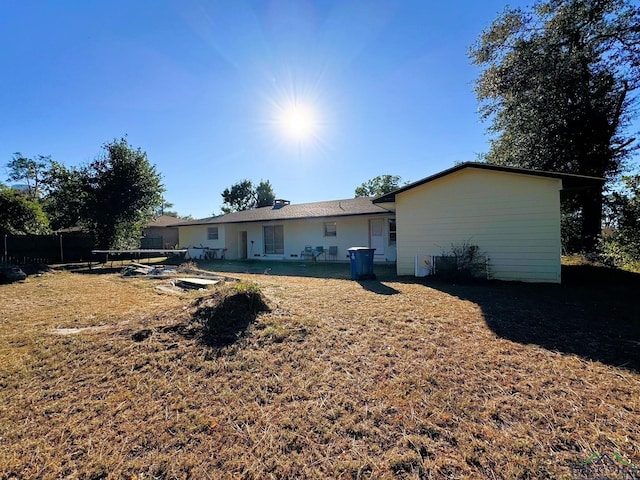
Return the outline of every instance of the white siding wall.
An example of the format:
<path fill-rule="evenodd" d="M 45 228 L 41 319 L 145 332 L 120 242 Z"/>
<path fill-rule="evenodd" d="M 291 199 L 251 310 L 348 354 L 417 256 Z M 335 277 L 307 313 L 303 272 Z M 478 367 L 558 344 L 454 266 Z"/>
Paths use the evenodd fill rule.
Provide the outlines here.
<path fill-rule="evenodd" d="M 208 225 L 196 225 L 194 226 L 179 226 L 179 230 L 180 248 L 187 248 L 191 246 L 204 246 L 212 248 L 225 248 L 225 226 L 221 225 L 218 225 L 218 240 L 208 240 Z"/>
<path fill-rule="evenodd" d="M 321 245 L 327 252 L 330 246 L 338 246 L 338 254 L 336 261 L 348 261 L 347 248 L 355 246 L 369 246 L 368 216 L 360 217 L 340 217 L 325 219 L 291 220 L 277 222 L 250 224 L 246 224 L 237 228 L 249 230 L 249 241 L 254 239 L 254 247 L 248 258 L 261 259 L 300 260 L 300 254 L 304 249 L 308 244 L 314 248 Z M 284 255 L 263 255 L 263 233 L 262 226 L 267 225 L 277 225 L 282 224 L 284 228 Z M 324 237 L 324 222 L 332 222 L 336 221 L 336 237 Z M 386 261 L 385 257 L 375 258 L 376 261 Z"/>
<path fill-rule="evenodd" d="M 357 246 L 369 246 L 369 219 L 383 216 L 357 216 L 353 217 L 339 217 L 323 219 L 293 220 L 236 224 L 219 224 L 219 241 L 207 241 L 207 225 L 180 227 L 180 243 L 182 248 L 201 245 L 213 248 L 227 248 L 225 259 L 237 259 L 241 257 L 239 235 L 241 231 L 247 231 L 247 258 L 253 259 L 300 260 L 300 254 L 308 244 L 313 247 L 322 246 L 328 251 L 330 246 L 338 246 L 338 255 L 336 260 L 344 262 L 348 261 L 347 248 Z M 263 230 L 264 225 L 284 225 L 284 255 L 264 255 Z M 395 247 L 387 247 L 384 255 L 375 255 L 375 262 L 395 261 Z M 336 237 L 324 237 L 324 222 L 336 222 Z M 385 216 L 385 238 L 388 243 L 388 219 L 395 215 Z"/>
<path fill-rule="evenodd" d="M 479 246 L 481 251 L 489 257 L 491 279 L 560 283 L 560 198 L 561 180 L 548 178 L 468 168 L 418 187 L 411 189 L 396 196 L 396 207 L 398 260 L 397 269 L 399 275 L 413 275 L 415 258 L 418 253 L 439 254 L 450 251 L 451 244 L 459 244 L 466 241 Z"/>

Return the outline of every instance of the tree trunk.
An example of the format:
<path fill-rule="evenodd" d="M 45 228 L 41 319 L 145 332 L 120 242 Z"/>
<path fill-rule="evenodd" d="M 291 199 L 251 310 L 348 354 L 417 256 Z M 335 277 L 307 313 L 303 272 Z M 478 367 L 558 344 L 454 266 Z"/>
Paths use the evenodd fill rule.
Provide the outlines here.
<path fill-rule="evenodd" d="M 602 227 L 602 187 L 591 187 L 580 193 L 582 209 L 582 229 L 581 234 L 582 246 L 585 253 L 591 253 L 595 251 Z"/>

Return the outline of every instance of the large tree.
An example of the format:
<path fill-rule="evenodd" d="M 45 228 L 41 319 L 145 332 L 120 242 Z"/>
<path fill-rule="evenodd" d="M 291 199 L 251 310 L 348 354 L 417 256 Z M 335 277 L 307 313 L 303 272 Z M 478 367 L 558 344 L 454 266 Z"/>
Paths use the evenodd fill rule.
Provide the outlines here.
<path fill-rule="evenodd" d="M 31 198 L 35 198 L 42 194 L 41 187 L 43 179 L 46 174 L 47 165 L 51 161 L 50 157 L 39 155 L 34 158 L 26 158 L 19 152 L 14 153 L 11 161 L 6 166 L 8 173 L 8 180 L 15 183 L 26 186 L 26 192 Z"/>
<path fill-rule="evenodd" d="M 355 197 L 368 197 L 384 195 L 401 187 L 401 176 L 391 175 L 379 175 L 363 183 L 355 189 Z"/>
<path fill-rule="evenodd" d="M 245 179 L 224 190 L 221 195 L 222 195 L 224 204 L 221 209 L 225 213 L 247 210 L 255 207 L 255 201 L 252 181 Z"/>
<path fill-rule="evenodd" d="M 23 192 L 19 192 L 0 183 L 0 234 L 11 234 L 15 235 L 34 234 L 45 234 L 50 232 L 47 218 L 37 200 Z"/>
<path fill-rule="evenodd" d="M 101 248 L 125 248 L 137 246 L 142 226 L 155 215 L 156 210 L 163 202 L 162 194 L 164 190 L 160 175 L 148 161 L 146 153 L 139 148 L 135 149 L 128 144 L 126 138 L 104 144 L 104 154 L 81 170 L 82 186 L 84 197 L 81 215 L 82 221 L 95 236 L 97 245 Z"/>
<path fill-rule="evenodd" d="M 44 195 L 41 200 L 43 208 L 48 217 L 53 230 L 75 227 L 82 223 L 83 207 L 86 197 L 83 185 L 83 172 L 75 168 L 69 168 L 56 161 L 50 161 L 42 182 Z"/>
<path fill-rule="evenodd" d="M 633 93 L 640 85 L 640 9 L 628 0 L 549 0 L 536 3 L 530 11 L 507 8 L 480 37 L 471 50 L 471 59 L 483 69 L 475 85 L 483 119 L 490 121 L 490 150 L 482 157 L 492 163 L 616 179 L 624 169 L 625 162 L 638 146 L 627 130 L 637 98 Z M 581 191 L 564 201 L 564 216 L 580 219 L 581 248 L 592 249 L 599 233 L 603 191 Z"/>
<path fill-rule="evenodd" d="M 255 189 L 256 206 L 257 208 L 261 207 L 272 206 L 275 200 L 275 193 L 271 184 L 269 180 L 261 180 Z"/>
<path fill-rule="evenodd" d="M 245 179 L 225 189 L 222 194 L 224 204 L 221 209 L 223 213 L 228 213 L 252 209 L 257 207 L 272 206 L 275 199 L 275 194 L 272 186 L 268 180 L 261 180 L 259 184 L 254 188 L 253 183 L 249 180 Z"/>

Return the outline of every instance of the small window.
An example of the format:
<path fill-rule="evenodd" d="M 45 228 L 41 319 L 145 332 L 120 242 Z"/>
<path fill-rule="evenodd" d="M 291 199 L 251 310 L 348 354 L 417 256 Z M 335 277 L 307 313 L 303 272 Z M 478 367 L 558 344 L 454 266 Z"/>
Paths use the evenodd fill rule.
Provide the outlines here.
<path fill-rule="evenodd" d="M 219 236 L 218 235 L 218 227 L 208 227 L 207 232 L 207 236 L 208 240 L 218 240 Z"/>
<path fill-rule="evenodd" d="M 324 222 L 324 236 L 327 237 L 336 237 L 337 235 L 336 222 Z"/>
<path fill-rule="evenodd" d="M 396 245 L 396 219 L 389 219 L 389 246 L 393 246 Z"/>

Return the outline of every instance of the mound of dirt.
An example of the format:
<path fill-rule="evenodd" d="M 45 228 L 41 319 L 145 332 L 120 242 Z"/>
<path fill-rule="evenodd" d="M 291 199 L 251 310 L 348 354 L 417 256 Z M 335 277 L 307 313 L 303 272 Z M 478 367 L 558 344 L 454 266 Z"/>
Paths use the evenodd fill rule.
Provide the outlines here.
<path fill-rule="evenodd" d="M 204 334 L 203 339 L 209 346 L 221 347 L 229 345 L 237 341 L 254 321 L 260 313 L 269 310 L 266 300 L 259 289 L 251 284 L 239 283 L 222 288 L 209 296 L 200 298 L 194 302 L 196 309 L 192 317 L 203 326 Z"/>

